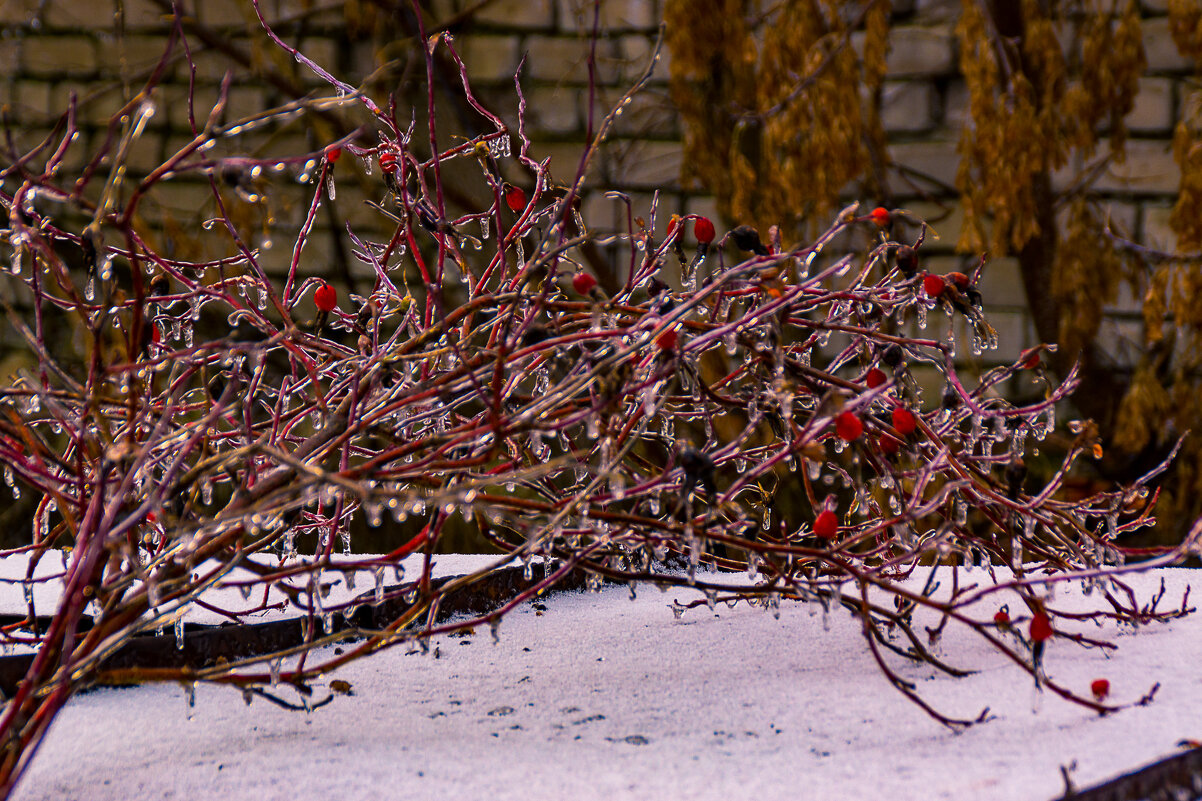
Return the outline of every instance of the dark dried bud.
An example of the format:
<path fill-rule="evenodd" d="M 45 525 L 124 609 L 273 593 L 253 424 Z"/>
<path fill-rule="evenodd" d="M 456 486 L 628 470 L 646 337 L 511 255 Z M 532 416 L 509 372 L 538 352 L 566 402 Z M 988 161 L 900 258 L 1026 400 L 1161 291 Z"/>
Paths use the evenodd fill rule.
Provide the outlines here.
<path fill-rule="evenodd" d="M 656 277 L 652 275 L 647 290 L 649 297 L 653 298 L 670 289 L 669 285 Z"/>
<path fill-rule="evenodd" d="M 164 273 L 156 273 L 150 281 L 149 290 L 150 295 L 155 298 L 161 297 L 167 295 L 170 290 L 170 282 Z"/>
<path fill-rule="evenodd" d="M 886 365 L 896 370 L 904 361 L 904 352 L 900 345 L 894 344 L 890 344 L 883 352 L 881 356 L 881 361 Z"/>
<path fill-rule="evenodd" d="M 682 495 L 687 498 L 699 482 L 711 500 L 717 495 L 714 472 L 715 466 L 711 458 L 705 454 L 691 447 L 687 447 L 681 452 L 680 463 L 684 473 L 684 484 L 682 488 Z"/>
<path fill-rule="evenodd" d="M 731 230 L 728 235 L 738 249 L 745 251 L 752 252 L 760 256 L 770 255 L 768 249 L 764 246 L 756 229 L 746 225 L 741 225 Z"/>
<path fill-rule="evenodd" d="M 959 395 L 953 387 L 949 386 L 944 391 L 942 398 L 942 408 L 948 410 L 954 409 L 960 405 L 961 399 Z"/>
<path fill-rule="evenodd" d="M 377 306 L 373 300 L 367 299 L 361 306 L 357 314 L 355 324 L 356 328 L 365 333 L 369 324 L 376 314 Z"/>
<path fill-rule="evenodd" d="M 912 278 L 917 274 L 918 268 L 918 257 L 916 251 L 911 246 L 900 246 L 896 252 L 896 259 L 897 267 L 906 278 Z"/>

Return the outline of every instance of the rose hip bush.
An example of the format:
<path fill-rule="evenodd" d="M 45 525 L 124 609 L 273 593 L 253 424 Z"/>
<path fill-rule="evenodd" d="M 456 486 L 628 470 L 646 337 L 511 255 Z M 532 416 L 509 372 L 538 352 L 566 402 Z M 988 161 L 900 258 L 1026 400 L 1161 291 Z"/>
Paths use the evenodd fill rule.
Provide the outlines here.
<path fill-rule="evenodd" d="M 1124 572 L 1173 563 L 1197 548 L 1198 530 L 1181 546 L 1130 564 L 1116 537 L 1150 523 L 1155 497 L 1139 482 L 1080 499 L 1061 491 L 1073 465 L 1099 448 L 1089 421 L 1070 421 L 1060 464 L 1043 476 L 1027 476 L 1025 462 L 1056 425 L 1055 412 L 1075 386 L 1072 373 L 1057 385 L 1042 371 L 1039 348 L 969 379 L 958 370 L 957 326 L 977 356 L 998 345 L 976 288 L 985 260 L 970 273 L 935 275 L 923 267 L 924 224 L 902 210 L 847 208 L 813 242 L 783 243 L 777 231 L 720 230 L 709 219 L 612 195 L 628 209 L 628 229 L 600 240 L 616 257 L 604 282 L 579 254 L 594 237 L 576 209 L 582 174 L 616 116 L 599 119 L 570 186 L 556 186 L 523 131 L 520 81 L 518 119 L 507 122 L 478 103 L 449 36 L 428 41 L 427 66 L 439 51 L 459 66 L 463 93 L 488 132 L 457 141 L 354 92 L 263 26 L 273 41 L 330 83 L 332 102 L 363 105 L 371 123 L 349 137 L 285 160 L 210 156 L 221 126 L 197 125 L 196 138 L 118 195 L 108 189 L 151 106 L 149 86 L 112 120 L 109 139 L 81 175 L 59 168 L 75 144 L 72 114 L 39 148 L 7 155 L 2 202 L 8 213 L 4 306 L 38 365 L 4 392 L 0 452 L 8 485 L 39 497 L 25 582 L 28 616 L 3 628 L 4 643 L 37 651 L 15 696 L 4 702 L 2 784 L 10 789 L 70 694 L 100 682 L 160 680 L 299 689 L 349 660 L 446 631 L 499 622 L 504 613 L 580 569 L 595 589 L 605 580 L 697 588 L 694 606 L 743 601 L 775 612 L 783 602 L 846 610 L 860 619 L 866 644 L 892 684 L 949 727 L 970 725 L 927 706 L 894 668 L 907 659 L 959 675 L 939 654 L 937 639 L 946 626 L 965 627 L 1065 699 L 1102 712 L 1118 708 L 1103 690 L 1062 686 L 1041 671 L 1040 655 L 1051 641 L 1110 647 L 1061 627 L 1086 619 L 1141 623 L 1186 612 L 1139 603 L 1121 582 Z M 210 589 L 237 585 L 249 600 L 275 586 L 308 622 L 304 646 L 196 666 L 142 671 L 106 667 L 105 658 L 137 635 L 173 624 Z M 274 281 L 222 198 L 224 168 L 260 173 L 309 164 L 311 196 L 305 221 L 292 234 L 287 278 Z M 392 231 L 381 238 L 348 230 L 356 259 L 375 275 L 369 295 L 355 297 L 317 277 L 305 244 L 325 198 L 354 166 L 377 182 L 375 204 Z M 439 585 L 428 568 L 453 519 L 473 529 L 526 572 L 522 590 L 489 613 L 440 623 L 434 613 L 448 592 L 487 580 L 488 570 Z M 228 256 L 207 262 L 182 260 L 140 227 L 139 207 L 163 185 L 184 175 L 209 175 L 218 212 L 214 229 L 235 243 Z M 366 556 L 353 549 L 352 522 L 379 526 L 386 516 L 418 524 L 386 553 Z M 491 201 L 479 208 L 451 211 L 444 172 L 454 162 L 467 162 Z M 936 597 L 932 583 L 908 582 L 919 565 L 974 565 L 973 578 Z M 1086 583 L 1104 601 L 1090 614 L 1060 612 L 1050 588 L 1066 580 Z M 406 610 L 380 628 L 351 625 L 356 609 L 399 599 Z M 62 588 L 49 625 L 38 626 L 32 590 L 40 580 Z M 360 575 L 366 595 L 331 604 L 322 588 Z M 999 391 L 1016 379 L 1043 392 L 1038 402 L 1016 406 Z M 425 569 L 385 586 L 385 573 L 413 554 L 426 554 Z M 50 320 L 70 324 L 78 352 L 47 340 Z M 234 623 L 256 620 L 263 602 L 217 608 Z M 45 559 L 63 568 L 36 580 L 32 567 Z M 67 251 L 83 253 L 85 270 L 70 269 Z M 917 375 L 938 375 L 938 392 Z M 89 221 L 73 229 L 67 210 Z M 870 244 L 847 252 L 852 236 Z"/>

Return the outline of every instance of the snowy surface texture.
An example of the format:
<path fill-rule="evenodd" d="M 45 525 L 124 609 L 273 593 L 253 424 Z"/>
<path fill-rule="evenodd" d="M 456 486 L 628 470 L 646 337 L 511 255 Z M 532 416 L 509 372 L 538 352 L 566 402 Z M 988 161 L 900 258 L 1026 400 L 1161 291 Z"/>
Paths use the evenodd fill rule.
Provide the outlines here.
<path fill-rule="evenodd" d="M 1051 799 L 1063 793 L 1062 765 L 1080 788 L 1177 752 L 1179 740 L 1202 738 L 1202 619 L 1196 615 L 1139 630 L 1087 626 L 1092 636 L 1107 636 L 1121 647 L 1114 655 L 1053 640 L 1045 660 L 1050 675 L 1085 694 L 1093 678 L 1109 678 L 1114 702 L 1135 702 L 1159 681 L 1154 703 L 1103 717 L 1035 689 L 1026 675 L 965 632 L 949 629 L 941 648 L 948 661 L 980 672 L 958 680 L 891 658 L 903 676 L 915 681 L 922 696 L 947 715 L 974 716 L 988 706 L 995 719 L 957 735 L 942 727 L 889 686 L 872 660 L 855 621 L 845 612 L 811 614 L 810 606 L 782 604 L 779 620 L 759 607 L 697 607 L 677 620 L 667 606 L 675 597 L 687 603 L 696 593 L 641 587 L 634 601 L 626 587 L 608 587 L 600 593 L 564 593 L 547 599 L 545 613 L 527 605 L 505 618 L 495 645 L 486 626 L 467 637 L 441 637 L 428 656 L 401 646 L 328 676 L 350 682 L 354 692 L 310 713 L 290 712 L 258 699 L 247 707 L 238 691 L 200 685 L 192 709 L 175 684 L 91 691 L 74 699 L 59 717 L 15 796 L 19 799 L 221 799 L 225 801 L 364 799 L 801 799 Z M 1174 602 L 1197 573 L 1172 569 L 1127 579 L 1144 602 L 1165 578 Z M 1063 587 L 1054 601 L 1059 609 L 1100 602 Z"/>

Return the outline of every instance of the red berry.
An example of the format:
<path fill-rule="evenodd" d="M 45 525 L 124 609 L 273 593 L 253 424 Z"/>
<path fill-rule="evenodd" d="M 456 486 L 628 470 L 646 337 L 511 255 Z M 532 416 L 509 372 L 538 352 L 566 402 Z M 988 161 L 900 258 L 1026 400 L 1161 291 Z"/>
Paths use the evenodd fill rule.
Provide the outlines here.
<path fill-rule="evenodd" d="M 574 275 L 572 279 L 572 285 L 575 291 L 581 295 L 588 295 L 597 284 L 597 281 L 591 274 L 584 272 L 579 272 Z"/>
<path fill-rule="evenodd" d="M 946 288 L 946 283 L 942 277 L 928 273 L 923 279 L 923 286 L 925 293 L 934 298 L 940 297 L 944 292 Z"/>
<path fill-rule="evenodd" d="M 676 330 L 672 329 L 668 329 L 663 332 L 657 337 L 656 342 L 657 347 L 664 351 L 671 351 L 676 348 L 678 337 Z"/>
<path fill-rule="evenodd" d="M 506 203 L 511 210 L 515 212 L 521 211 L 526 207 L 527 201 L 525 192 L 520 187 L 510 186 L 505 190 L 505 199 Z"/>
<path fill-rule="evenodd" d="M 1108 680 L 1104 678 L 1101 678 L 1091 681 L 1090 688 L 1095 700 L 1100 701 L 1104 700 L 1109 694 L 1110 688 L 1110 684 Z"/>
<path fill-rule="evenodd" d="M 894 429 L 904 436 L 907 436 L 914 432 L 917 426 L 917 422 L 913 413 L 903 406 L 896 406 L 892 412 L 892 424 Z"/>
<path fill-rule="evenodd" d="M 869 216 L 873 223 L 882 228 L 886 227 L 890 224 L 892 217 L 891 212 L 883 207 L 878 207 L 873 209 Z"/>
<path fill-rule="evenodd" d="M 1000 628 L 1006 628 L 1010 626 L 1011 622 L 1008 612 L 1003 608 L 995 613 L 994 618 L 994 624 Z"/>
<path fill-rule="evenodd" d="M 160 343 L 161 339 L 161 333 L 159 328 L 157 324 L 151 324 L 151 341 L 156 344 Z"/>
<path fill-rule="evenodd" d="M 147 522 L 151 523 L 155 523 L 157 519 L 157 514 L 153 511 L 148 511 L 145 518 Z"/>
<path fill-rule="evenodd" d="M 679 216 L 674 214 L 669 219 L 665 232 L 665 239 L 671 238 L 676 232 L 679 225 Z"/>
<path fill-rule="evenodd" d="M 332 164 L 338 161 L 342 153 L 341 147 L 328 147 L 325 153 L 326 161 Z"/>
<path fill-rule="evenodd" d="M 869 389 L 874 389 L 884 384 L 886 380 L 886 376 L 884 372 L 877 368 L 871 368 L 866 374 L 864 378 L 864 382 Z"/>
<path fill-rule="evenodd" d="M 714 240 L 716 233 L 714 225 L 708 218 L 699 216 L 694 221 L 694 236 L 699 243 L 708 244 Z"/>
<path fill-rule="evenodd" d="M 318 287 L 314 294 L 314 302 L 318 309 L 323 312 L 331 312 L 337 305 L 337 292 L 332 286 L 323 281 Z"/>
<path fill-rule="evenodd" d="M 391 150 L 387 150 L 378 154 L 378 160 L 382 170 L 387 173 L 391 173 L 397 169 L 397 154 Z"/>
<path fill-rule="evenodd" d="M 898 439 L 887 434 L 881 434 L 878 440 L 878 447 L 881 453 L 887 457 L 891 457 L 895 455 L 899 452 L 901 443 Z"/>
<path fill-rule="evenodd" d="M 1032 349 L 1024 355 L 1026 356 L 1019 356 L 1022 360 L 1021 366 L 1023 369 L 1032 370 L 1038 367 L 1041 362 L 1041 356 L 1038 349 Z"/>
<path fill-rule="evenodd" d="M 1039 611 L 1034 614 L 1031 622 L 1029 631 L 1032 642 L 1037 643 L 1043 642 L 1051 638 L 1053 633 L 1049 617 L 1045 612 Z"/>
<path fill-rule="evenodd" d="M 848 410 L 839 414 L 835 421 L 836 435 L 841 439 L 848 442 L 858 439 L 863 434 L 863 424 L 859 418 L 853 413 Z"/>
<path fill-rule="evenodd" d="M 823 510 L 816 517 L 813 527 L 814 534 L 822 539 L 832 540 L 837 537 L 838 529 L 838 519 L 835 513 L 830 510 Z"/>

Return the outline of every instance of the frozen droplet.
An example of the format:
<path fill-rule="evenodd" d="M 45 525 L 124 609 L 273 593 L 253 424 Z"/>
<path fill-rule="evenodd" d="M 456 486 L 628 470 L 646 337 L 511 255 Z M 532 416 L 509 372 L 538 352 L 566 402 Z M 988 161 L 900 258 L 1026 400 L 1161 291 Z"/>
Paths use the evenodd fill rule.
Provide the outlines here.
<path fill-rule="evenodd" d="M 95 298 L 95 278 L 89 277 L 85 285 L 84 292 L 84 296 L 87 301 L 93 301 Z"/>
<path fill-rule="evenodd" d="M 185 644 L 185 624 L 182 617 L 175 621 L 174 626 L 174 635 L 177 649 L 182 650 Z"/>
<path fill-rule="evenodd" d="M 499 635 L 499 631 L 501 623 L 501 619 L 499 616 L 495 616 L 489 619 L 490 632 L 494 645 L 498 643 L 500 639 Z"/>

